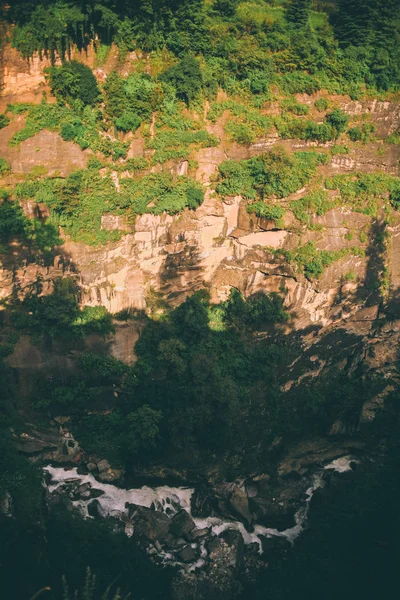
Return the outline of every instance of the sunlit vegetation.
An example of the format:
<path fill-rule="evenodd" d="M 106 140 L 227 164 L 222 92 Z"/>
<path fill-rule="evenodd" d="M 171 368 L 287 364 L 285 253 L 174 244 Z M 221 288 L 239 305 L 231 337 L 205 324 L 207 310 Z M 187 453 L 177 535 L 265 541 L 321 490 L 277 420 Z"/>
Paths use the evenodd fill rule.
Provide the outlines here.
<path fill-rule="evenodd" d="M 318 165 L 325 163 L 327 158 L 325 154 L 314 152 L 299 152 L 289 155 L 283 148 L 277 148 L 267 153 L 249 160 L 239 161 L 226 161 L 219 165 L 219 181 L 216 188 L 217 193 L 223 196 L 230 196 L 241 195 L 249 200 L 248 211 L 256 214 L 257 216 L 278 219 L 283 216 L 283 209 L 277 205 L 271 205 L 267 200 L 272 198 L 281 199 L 300 189 L 309 182 L 316 172 Z"/>
<path fill-rule="evenodd" d="M 75 240 L 91 244 L 101 243 L 118 239 L 122 231 L 102 229 L 102 216 L 106 214 L 124 215 L 129 229 L 129 223 L 136 215 L 145 213 L 158 214 L 165 212 L 172 214 L 178 213 L 186 207 L 193 210 L 203 202 L 203 191 L 201 186 L 188 176 L 177 176 L 167 172 L 144 175 L 139 174 L 135 177 L 121 177 L 117 188 L 110 169 L 100 169 L 95 159 L 87 169 L 75 171 L 65 179 L 56 177 L 38 178 L 29 178 L 15 187 L 15 194 L 19 200 L 32 199 L 38 202 L 43 202 L 50 208 L 52 224 L 59 225 Z"/>

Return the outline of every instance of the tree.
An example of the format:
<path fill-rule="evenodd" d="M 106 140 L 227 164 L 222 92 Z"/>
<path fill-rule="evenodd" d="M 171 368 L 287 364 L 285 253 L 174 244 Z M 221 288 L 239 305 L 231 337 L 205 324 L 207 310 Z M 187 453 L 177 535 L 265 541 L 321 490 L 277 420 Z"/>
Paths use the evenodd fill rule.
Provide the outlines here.
<path fill-rule="evenodd" d="M 311 0 L 292 0 L 287 9 L 286 13 L 286 17 L 287 21 L 295 26 L 300 27 L 305 27 L 308 25 L 311 9 Z"/>
<path fill-rule="evenodd" d="M 130 449 L 132 453 L 136 453 L 141 449 L 146 449 L 155 448 L 157 439 L 159 436 L 159 424 L 163 417 L 162 412 L 152 409 L 149 405 L 145 404 L 127 416 L 127 420 L 129 424 L 128 443 Z"/>
<path fill-rule="evenodd" d="M 202 85 L 202 76 L 199 62 L 191 56 L 187 55 L 176 65 L 172 66 L 160 76 L 161 81 L 172 84 L 175 89 L 177 97 L 182 100 L 187 104 L 190 104 L 198 94 Z"/>
<path fill-rule="evenodd" d="M 341 110 L 337 108 L 330 112 L 326 114 L 326 122 L 331 125 L 333 129 L 335 134 L 335 138 L 337 138 L 341 132 L 342 134 L 346 130 L 349 120 L 349 116 Z"/>
<path fill-rule="evenodd" d="M 213 9 L 222 16 L 229 17 L 234 15 L 239 4 L 240 0 L 215 0 L 213 5 Z"/>
<path fill-rule="evenodd" d="M 81 100 L 84 105 L 94 105 L 99 99 L 100 93 L 95 76 L 89 67 L 76 61 L 72 61 L 68 63 L 64 63 L 61 67 L 51 67 L 48 71 L 49 82 L 53 93 L 59 100 L 70 103 L 75 100 Z"/>

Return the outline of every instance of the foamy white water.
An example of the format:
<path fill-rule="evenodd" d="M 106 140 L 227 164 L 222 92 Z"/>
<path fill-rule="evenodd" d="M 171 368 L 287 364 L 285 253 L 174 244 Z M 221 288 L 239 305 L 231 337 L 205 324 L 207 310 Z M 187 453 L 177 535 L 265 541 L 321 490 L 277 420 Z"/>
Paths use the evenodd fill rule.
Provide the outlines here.
<path fill-rule="evenodd" d="M 95 489 L 101 490 L 105 493 L 97 498 L 104 516 L 118 516 L 127 512 L 126 503 L 130 503 L 146 507 L 157 504 L 165 510 L 168 506 L 172 514 L 181 508 L 185 509 L 193 518 L 197 528 L 211 528 L 212 533 L 216 536 L 228 529 L 240 531 L 245 544 L 257 543 L 259 547 L 259 552 L 262 553 L 262 545 L 260 535 L 270 537 L 274 536 L 287 538 L 292 544 L 304 528 L 308 513 L 310 500 L 315 490 L 321 486 L 322 474 L 315 476 L 312 485 L 307 489 L 305 503 L 298 511 L 295 516 L 295 526 L 284 531 L 280 531 L 260 525 L 256 525 L 252 533 L 248 532 L 242 522 L 215 517 L 198 518 L 191 515 L 191 497 L 194 492 L 194 488 L 161 486 L 153 488 L 147 486 L 131 489 L 125 489 L 97 481 L 91 474 L 81 475 L 77 473 L 77 468 L 66 469 L 57 467 L 48 466 L 44 468 L 51 476 L 51 481 L 48 487 L 50 493 L 66 482 L 76 480 L 81 484 L 88 483 Z M 83 516 L 89 518 L 87 506 L 91 500 L 80 499 L 72 502 L 80 511 Z M 204 545 L 202 545 L 202 556 L 191 567 L 199 566 L 205 552 Z M 133 531 L 132 525 L 128 523 L 126 527 L 126 535 L 132 535 Z M 165 560 L 169 561 L 168 553 L 163 553 Z"/>
<path fill-rule="evenodd" d="M 337 459 L 333 461 L 324 467 L 325 470 L 333 469 L 337 472 L 341 473 L 353 470 L 351 469 L 351 463 L 359 463 L 360 461 L 356 459 L 349 455 L 348 456 L 344 456 Z"/>

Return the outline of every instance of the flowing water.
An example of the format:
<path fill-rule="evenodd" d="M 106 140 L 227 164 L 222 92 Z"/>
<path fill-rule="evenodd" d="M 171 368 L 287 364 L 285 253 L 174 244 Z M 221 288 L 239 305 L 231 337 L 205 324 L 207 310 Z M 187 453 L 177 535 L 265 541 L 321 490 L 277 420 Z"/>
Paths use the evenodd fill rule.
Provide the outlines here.
<path fill-rule="evenodd" d="M 181 509 L 185 509 L 191 516 L 191 498 L 195 488 L 161 486 L 152 488 L 147 486 L 134 489 L 123 489 L 111 484 L 101 483 L 90 474 L 84 475 L 77 474 L 77 468 L 66 469 L 49 465 L 43 469 L 52 477 L 47 487 L 50 493 L 67 483 L 75 482 L 80 484 L 89 483 L 93 489 L 101 490 L 104 494 L 97 498 L 101 508 L 101 512 L 104 517 L 109 516 L 119 517 L 123 514 L 127 514 L 126 504 L 133 504 L 162 511 L 171 516 Z M 324 470 L 331 469 L 341 473 L 351 470 L 351 462 L 356 462 L 352 457 L 346 456 L 336 459 L 314 475 L 310 486 L 306 491 L 304 503 L 295 515 L 295 526 L 284 531 L 280 531 L 260 525 L 255 525 L 253 533 L 248 532 L 242 522 L 216 517 L 199 518 L 193 517 L 197 529 L 210 528 L 213 535 L 218 535 L 227 529 L 240 530 L 246 545 L 255 542 L 259 545 L 259 553 L 263 552 L 260 536 L 276 536 L 283 537 L 292 543 L 305 527 L 309 508 L 309 504 L 314 492 L 322 485 Z M 71 502 L 85 518 L 89 518 L 88 505 L 93 499 L 80 498 Z M 200 544 L 201 557 L 189 567 L 189 571 L 203 566 L 206 553 L 203 540 Z M 163 560 L 172 564 L 177 564 L 172 555 L 167 552 L 162 552 Z M 128 520 L 125 530 L 128 536 L 133 534 L 133 526 Z"/>

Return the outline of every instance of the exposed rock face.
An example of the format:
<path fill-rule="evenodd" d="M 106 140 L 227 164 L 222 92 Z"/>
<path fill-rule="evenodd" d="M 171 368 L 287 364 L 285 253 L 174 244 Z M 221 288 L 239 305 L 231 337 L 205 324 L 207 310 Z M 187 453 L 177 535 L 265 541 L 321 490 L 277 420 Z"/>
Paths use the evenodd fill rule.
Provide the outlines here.
<path fill-rule="evenodd" d="M 246 148 L 230 141 L 223 127 L 228 115 L 224 114 L 216 123 L 208 123 L 207 130 L 221 139 L 218 147 L 200 149 L 190 157 L 199 164 L 194 176 L 206 186 L 206 202 L 195 211 L 186 211 L 180 216 L 138 216 L 132 229 L 121 216 L 104 215 L 101 222 L 104 229 L 126 232 L 119 242 L 93 248 L 66 240 L 50 269 L 25 263 L 0 267 L 0 298 L 8 297 L 18 285 L 27 291 L 40 275 L 46 282 L 59 275 L 78 274 L 83 293 L 82 304 L 103 305 L 113 313 L 128 308 L 144 309 L 149 290 L 159 290 L 171 303 L 179 303 L 190 293 L 205 285 L 209 287 L 213 301 L 224 300 L 233 286 L 248 296 L 259 291 L 271 292 L 286 289 L 286 305 L 295 317 L 290 325 L 298 330 L 312 324 L 327 325 L 350 319 L 365 302 L 364 283 L 368 277 L 370 242 L 356 243 L 368 253 L 366 257 L 347 256 L 328 267 L 317 283 L 311 283 L 270 250 L 289 250 L 313 240 L 319 250 L 338 250 L 352 246 L 351 236 L 369 227 L 373 219 L 369 216 L 351 212 L 343 208 L 335 208 L 323 216 L 313 218 L 314 231 L 304 230 L 291 213 L 287 211 L 280 229 L 272 222 L 249 215 L 242 197 L 213 198 L 209 187 L 221 162 L 227 158 L 248 158 L 267 151 L 278 142 L 289 150 L 312 149 L 316 143 L 293 140 L 279 140 L 274 133 Z M 64 142 L 57 133 L 44 131 L 21 143 L 18 148 L 7 146 L 11 136 L 24 126 L 24 116 L 20 115 L 0 132 L 0 155 L 9 161 L 14 172 L 29 172 L 33 166 L 44 166 L 50 173 L 58 171 L 64 176 L 86 165 L 90 151 L 82 152 L 74 142 Z M 1 76 L 3 87 L 1 97 L 2 106 L 11 101 L 39 102 L 43 91 L 49 91 L 43 74 L 50 61 L 36 56 L 27 62 L 9 45 L 4 46 Z M 397 175 L 400 150 L 396 145 L 386 145 L 383 151 L 379 142 L 351 149 L 350 155 L 333 156 L 324 168 L 324 175 L 362 171 L 368 172 L 380 170 Z M 368 114 L 379 136 L 386 137 L 400 126 L 400 106 L 393 102 L 369 101 L 357 102 L 339 96 L 332 99 L 350 115 Z M 390 274 L 394 290 L 400 282 L 397 222 L 390 225 Z M 105 65 L 94 72 L 101 81 L 117 67 L 118 58 L 113 48 Z M 95 53 L 91 45 L 85 54 L 74 50 L 74 58 L 95 67 Z M 130 156 L 142 157 L 145 151 L 142 138 L 132 137 Z M 182 175 L 188 172 L 190 162 L 179 160 L 171 166 L 172 171 Z M 121 68 L 125 76 L 132 71 L 138 56 L 132 53 Z M 299 100 L 313 108 L 315 97 L 299 95 Z M 46 206 L 29 208 L 32 213 L 45 215 Z M 115 171 L 113 177 L 118 188 L 120 175 Z M 350 271 L 353 282 L 342 281 Z M 293 197 L 287 197 L 282 204 L 288 206 Z M 335 303 L 339 295 L 341 299 L 340 309 Z M 223 100 L 224 94 L 221 90 L 218 97 Z"/>
<path fill-rule="evenodd" d="M 163 513 L 154 511 L 148 508 L 142 506 L 138 506 L 134 514 L 136 524 L 135 529 L 135 535 L 139 537 L 143 537 L 150 541 L 163 540 L 168 534 L 171 522 L 168 516 Z"/>
<path fill-rule="evenodd" d="M 173 535 L 180 537 L 184 537 L 191 533 L 194 528 L 195 530 L 195 524 L 193 520 L 190 516 L 186 511 L 182 509 L 172 518 L 170 530 Z"/>

